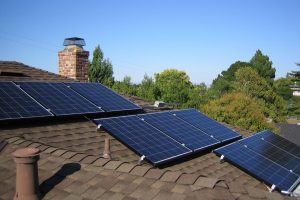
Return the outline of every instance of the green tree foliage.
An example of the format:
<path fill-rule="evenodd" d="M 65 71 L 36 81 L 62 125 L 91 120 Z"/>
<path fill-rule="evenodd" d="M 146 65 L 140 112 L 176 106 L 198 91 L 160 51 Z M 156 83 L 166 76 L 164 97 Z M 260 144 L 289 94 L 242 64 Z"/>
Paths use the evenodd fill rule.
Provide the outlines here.
<path fill-rule="evenodd" d="M 300 71 L 293 71 L 289 73 L 288 72 L 289 77 L 293 77 L 293 80 L 296 81 L 300 81 Z M 300 63 L 296 63 L 296 65 L 300 67 Z"/>
<path fill-rule="evenodd" d="M 256 70 L 255 70 L 250 67 L 242 68 L 236 72 L 236 76 L 235 87 L 237 91 L 242 92 L 248 95 L 253 98 L 255 98 L 258 103 L 264 108 L 264 112 L 265 116 L 272 119 L 276 122 L 281 122 L 285 120 L 286 109 L 284 101 L 281 97 L 276 94 L 272 87 L 264 78 L 260 77 Z"/>
<path fill-rule="evenodd" d="M 274 86 L 273 84 L 276 93 L 280 96 L 285 100 L 290 100 L 292 98 L 293 94 L 292 90 L 290 89 L 290 85 L 294 84 L 293 83 L 293 79 L 290 77 L 286 78 L 281 78 L 274 81 Z"/>
<path fill-rule="evenodd" d="M 160 99 L 165 102 L 170 103 L 175 103 L 182 104 L 186 102 L 187 102 L 190 89 L 192 86 L 192 84 L 189 77 L 184 71 L 180 71 L 176 69 L 167 69 L 160 73 L 156 74 L 155 75 L 155 80 L 156 88 L 158 89 L 157 98 Z"/>
<path fill-rule="evenodd" d="M 206 94 L 207 90 L 207 85 L 206 87 L 205 83 L 201 83 L 198 85 L 193 85 L 190 89 L 188 96 L 188 101 L 181 106 L 184 108 L 197 108 L 197 109 L 201 106 L 207 102 L 204 95 Z"/>
<path fill-rule="evenodd" d="M 89 70 L 89 74 L 88 74 L 90 83 L 91 82 L 99 82 L 105 85 L 110 87 L 114 84 L 113 69 L 112 63 L 108 60 L 110 59 L 104 59 L 104 55 L 99 45 L 94 49 L 92 63 L 90 63 Z"/>
<path fill-rule="evenodd" d="M 236 61 L 238 62 L 236 62 L 231 65 L 230 66 L 227 70 L 221 72 L 223 78 L 224 76 L 224 79 L 230 82 L 234 81 L 235 79 L 235 73 L 240 69 L 244 67 L 251 67 L 251 64 L 248 62 Z"/>
<path fill-rule="evenodd" d="M 220 97 L 226 93 L 227 93 L 233 90 L 232 82 L 228 80 L 224 77 L 221 75 L 220 74 L 217 78 L 217 79 L 214 80 L 209 92 L 210 96 L 208 97 L 211 99 L 219 98 Z"/>
<path fill-rule="evenodd" d="M 294 96 L 289 100 L 288 104 L 289 102 L 288 107 L 288 116 L 293 117 L 300 118 L 300 97 L 296 96 Z"/>
<path fill-rule="evenodd" d="M 146 100 L 155 100 L 156 96 L 156 89 L 154 81 L 152 77 L 150 77 L 146 74 L 145 74 L 141 84 L 139 86 L 137 92 L 137 96 L 138 96 Z"/>
<path fill-rule="evenodd" d="M 251 66 L 255 69 L 257 70 L 258 74 L 269 82 L 271 82 L 274 80 L 275 76 L 276 69 L 272 67 L 272 61 L 270 61 L 268 56 L 263 54 L 261 51 L 262 50 L 257 50 L 255 54 L 250 61 Z"/>
<path fill-rule="evenodd" d="M 129 76 L 125 76 L 123 80 L 121 81 L 116 81 L 114 85 L 113 84 L 113 89 L 119 93 L 130 96 L 136 96 L 137 92 L 137 86 L 132 83 L 131 81 L 131 77 Z"/>
<path fill-rule="evenodd" d="M 218 121 L 222 122 L 250 130 L 255 132 L 260 131 L 266 129 L 271 129 L 275 130 L 275 127 L 271 124 L 267 122 L 262 109 L 259 104 L 257 104 L 255 99 L 249 96 L 244 93 L 228 93 L 223 96 L 219 99 L 213 100 L 204 106 L 203 105 L 202 111 L 211 117 Z"/>
<path fill-rule="evenodd" d="M 212 98 L 218 98 L 224 94 L 229 92 L 233 91 L 233 81 L 235 81 L 235 74 L 239 69 L 243 67 L 247 67 L 251 66 L 251 64 L 247 62 L 238 61 L 234 63 L 226 70 L 222 71 L 220 75 L 214 80 L 213 81 L 210 93 Z"/>

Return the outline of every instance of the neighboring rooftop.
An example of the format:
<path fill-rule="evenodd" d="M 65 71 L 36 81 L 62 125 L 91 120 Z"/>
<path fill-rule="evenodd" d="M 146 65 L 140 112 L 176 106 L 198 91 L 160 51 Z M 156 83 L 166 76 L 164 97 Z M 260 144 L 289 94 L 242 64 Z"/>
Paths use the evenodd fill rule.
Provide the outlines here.
<path fill-rule="evenodd" d="M 299 146 L 300 146 L 300 123 L 298 124 L 281 124 L 279 125 L 280 131 L 280 133 L 283 137 L 296 144 Z"/>
<path fill-rule="evenodd" d="M 8 141 L 0 156 L 0 199 L 12 199 L 15 191 L 15 165 L 11 153 L 21 147 L 37 147 L 42 151 L 39 167 L 40 188 L 44 199 L 157 199 L 273 199 L 295 199 L 275 192 L 269 193 L 266 185 L 234 166 L 226 162 L 220 164 L 218 156 L 211 152 L 204 153 L 161 168 L 155 168 L 146 162 L 138 166 L 138 155 L 104 131 L 96 132 L 96 125 L 90 120 L 85 118 L 63 119 L 63 120 L 21 123 L 17 122 L 0 127 L 0 141 Z M 0 80 L 32 80 L 55 81 L 74 81 L 64 77 L 15 62 L 0 62 L 0 70 L 22 73 L 24 76 L 0 76 Z M 151 106 L 153 103 L 146 102 L 139 98 L 133 97 L 130 100 L 143 107 L 146 112 L 156 112 L 166 108 L 158 108 Z M 105 137 L 111 138 L 111 160 L 103 159 L 102 155 Z M 251 132 L 225 125 L 239 132 L 244 136 L 250 136 Z"/>

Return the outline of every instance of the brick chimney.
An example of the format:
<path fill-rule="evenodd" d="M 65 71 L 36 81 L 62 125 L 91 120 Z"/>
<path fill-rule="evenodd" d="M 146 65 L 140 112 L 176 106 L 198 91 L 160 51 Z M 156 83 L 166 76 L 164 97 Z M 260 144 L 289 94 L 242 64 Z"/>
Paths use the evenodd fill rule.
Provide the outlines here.
<path fill-rule="evenodd" d="M 88 80 L 88 67 L 89 63 L 88 59 L 89 55 L 89 52 L 84 50 L 82 46 L 85 46 L 85 41 L 81 38 L 74 37 L 70 38 L 66 38 L 64 41 L 65 50 L 59 52 L 58 54 L 59 58 L 59 74 L 66 77 L 81 81 L 82 82 L 87 82 Z"/>

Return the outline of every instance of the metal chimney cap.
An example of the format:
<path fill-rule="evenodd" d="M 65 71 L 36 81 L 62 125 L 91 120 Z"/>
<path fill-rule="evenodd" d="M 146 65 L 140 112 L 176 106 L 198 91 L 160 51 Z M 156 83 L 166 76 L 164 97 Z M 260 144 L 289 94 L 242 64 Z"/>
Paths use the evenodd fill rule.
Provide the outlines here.
<path fill-rule="evenodd" d="M 74 45 L 81 46 L 81 47 L 86 45 L 84 39 L 82 38 L 76 37 L 72 37 L 70 38 L 66 38 L 64 41 L 63 45 L 65 46 Z"/>

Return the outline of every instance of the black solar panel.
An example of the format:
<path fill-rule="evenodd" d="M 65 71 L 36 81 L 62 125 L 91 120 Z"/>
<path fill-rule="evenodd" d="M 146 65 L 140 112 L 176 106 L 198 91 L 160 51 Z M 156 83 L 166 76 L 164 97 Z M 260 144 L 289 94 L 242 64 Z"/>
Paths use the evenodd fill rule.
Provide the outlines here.
<path fill-rule="evenodd" d="M 225 126 L 214 120 L 201 113 L 194 109 L 187 109 L 186 110 L 170 111 L 178 117 L 185 121 L 204 132 L 209 135 L 222 142 L 223 142 L 236 139 L 241 138 L 241 135 Z"/>
<path fill-rule="evenodd" d="M 157 129 L 147 123 L 136 116 L 127 116 L 123 117 L 115 117 L 111 118 L 99 119 L 94 120 L 96 124 L 101 124 L 104 128 L 114 136 L 137 152 L 141 155 L 144 155 L 147 160 L 154 164 L 160 164 L 190 153 L 192 151 L 185 147 L 180 144 Z"/>
<path fill-rule="evenodd" d="M 96 105 L 100 107 L 104 110 L 108 112 L 117 111 L 136 110 L 140 110 L 141 108 L 128 100 L 119 95 L 110 89 L 106 87 L 99 83 L 64 83 L 69 86 L 74 90 Z"/>
<path fill-rule="evenodd" d="M 264 136 L 271 137 L 276 137 L 281 138 L 270 131 L 263 131 L 265 132 L 258 133 L 251 137 L 249 137 L 239 141 L 241 144 L 245 145 L 249 148 L 263 156 L 282 166 L 288 170 L 290 170 L 300 176 L 300 159 L 297 157 L 289 153 L 289 151 L 284 150 L 277 146 L 271 143 L 264 140 Z"/>
<path fill-rule="evenodd" d="M 158 113 L 152 113 L 140 115 L 137 116 L 143 119 L 148 123 L 157 128 L 177 141 L 183 144 L 190 149 L 194 151 L 201 150 L 211 147 L 221 142 L 213 138 L 187 123 L 175 116 L 169 112 L 162 112 Z"/>
<path fill-rule="evenodd" d="M 91 103 L 87 100 L 82 97 L 62 83 L 58 83 L 36 82 L 16 82 L 16 84 L 20 85 L 22 89 L 47 108 L 57 116 L 70 115 L 78 114 L 97 113 L 103 112 L 104 111 Z"/>
<path fill-rule="evenodd" d="M 50 113 L 35 101 L 29 96 L 20 89 L 13 83 L 11 82 L 0 82 L 0 120 L 15 119 L 30 118 L 41 117 L 52 116 L 52 114 Z"/>
<path fill-rule="evenodd" d="M 258 135 L 256 136 L 263 137 L 265 141 L 266 141 L 283 150 L 284 150 L 290 154 L 291 154 L 297 157 L 298 158 L 300 158 L 300 147 L 297 145 L 284 138 L 279 136 L 275 134 L 271 131 L 269 130 L 265 130 Z"/>
<path fill-rule="evenodd" d="M 300 180 L 300 161 L 298 157 L 294 155 L 297 152 L 296 148 L 290 148 L 294 152 L 292 153 L 285 147 L 293 147 L 294 144 L 288 144 L 292 142 L 290 142 L 273 133 L 270 131 L 263 131 L 247 138 L 237 141 L 234 143 L 218 149 L 214 150 L 215 153 L 222 155 L 228 160 L 253 174 L 254 175 L 269 184 L 274 185 L 280 190 L 286 192 L 290 192 L 299 184 Z"/>

